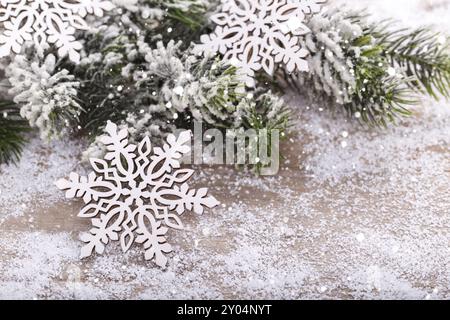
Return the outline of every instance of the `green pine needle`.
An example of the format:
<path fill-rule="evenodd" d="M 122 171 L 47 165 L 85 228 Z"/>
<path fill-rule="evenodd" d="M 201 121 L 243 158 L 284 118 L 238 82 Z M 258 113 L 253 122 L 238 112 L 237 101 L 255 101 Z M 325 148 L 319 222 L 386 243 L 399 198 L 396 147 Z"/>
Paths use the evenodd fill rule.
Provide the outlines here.
<path fill-rule="evenodd" d="M 9 101 L 0 101 L 0 163 L 17 163 L 20 157 L 24 145 L 26 141 L 24 134 L 30 130 L 27 122 L 20 117 L 18 107 L 13 103 Z"/>
<path fill-rule="evenodd" d="M 424 94 L 427 94 L 436 99 L 440 96 L 450 99 L 450 42 L 448 37 L 440 33 L 434 32 L 427 28 L 421 28 L 412 31 L 404 30 L 400 30 L 389 32 L 383 28 L 378 31 L 380 36 L 379 43 L 385 47 L 385 53 L 392 66 L 401 68 L 407 76 L 414 77 L 414 81 L 410 82 L 412 89 Z"/>
<path fill-rule="evenodd" d="M 313 32 L 309 37 L 309 44 L 319 49 L 312 52 L 312 58 L 324 68 L 316 73 L 299 76 L 303 84 L 307 84 L 313 98 L 324 100 L 331 105 L 343 107 L 349 115 L 371 125 L 385 126 L 389 123 L 395 123 L 397 118 L 409 116 L 413 113 L 408 109 L 419 102 L 419 95 L 424 94 L 437 99 L 441 97 L 450 98 L 450 39 L 441 33 L 434 32 L 428 28 L 408 29 L 397 29 L 392 20 L 383 21 L 377 24 L 369 23 L 367 12 L 357 12 L 350 10 L 339 10 L 334 15 L 322 14 L 311 25 Z M 363 33 L 353 40 L 348 32 L 349 28 L 360 29 Z M 337 46 L 341 49 L 336 62 L 334 56 L 329 57 L 325 54 L 326 50 L 333 52 Z M 281 74 L 282 78 L 289 84 L 296 86 L 296 75 L 292 80 L 289 75 Z M 351 78 L 344 72 L 348 65 L 352 67 L 351 73 L 355 83 L 347 79 Z M 336 88 L 340 89 L 338 96 Z M 345 31 L 341 32 L 341 26 Z"/>

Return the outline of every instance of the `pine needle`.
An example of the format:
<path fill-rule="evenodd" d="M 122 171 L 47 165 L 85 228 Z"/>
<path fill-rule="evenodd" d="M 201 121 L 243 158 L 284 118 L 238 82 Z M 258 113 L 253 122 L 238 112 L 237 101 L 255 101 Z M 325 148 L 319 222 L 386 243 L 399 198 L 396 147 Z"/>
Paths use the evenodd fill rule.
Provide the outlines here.
<path fill-rule="evenodd" d="M 18 107 L 13 103 L 9 101 L 0 101 L 0 163 L 17 163 L 20 157 L 23 147 L 26 142 L 25 133 L 29 131 L 28 123 L 20 117 Z"/>

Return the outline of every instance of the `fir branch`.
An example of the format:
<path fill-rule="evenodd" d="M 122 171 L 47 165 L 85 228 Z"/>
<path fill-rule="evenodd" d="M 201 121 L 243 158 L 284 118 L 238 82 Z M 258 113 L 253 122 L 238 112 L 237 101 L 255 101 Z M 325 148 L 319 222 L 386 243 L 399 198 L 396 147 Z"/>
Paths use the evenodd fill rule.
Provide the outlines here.
<path fill-rule="evenodd" d="M 200 29 L 207 26 L 205 13 L 209 4 L 203 0 L 143 0 L 138 6 L 135 2 L 123 3 L 119 9 L 121 14 L 106 15 L 93 23 L 93 28 L 79 35 L 83 45 L 80 64 L 75 65 L 68 60 L 43 59 L 33 54 L 19 59 L 9 70 L 8 78 L 13 87 L 10 91 L 16 102 L 21 104 L 22 115 L 40 130 L 43 138 L 62 130 L 58 124 L 66 123 L 69 128 L 91 137 L 92 143 L 84 157 L 100 156 L 102 151 L 98 141 L 108 120 L 116 122 L 121 128 L 128 128 L 130 141 L 138 141 L 144 136 L 150 136 L 157 144 L 159 139 L 179 128 L 190 129 L 194 120 L 203 121 L 206 126 L 227 129 L 276 129 L 285 130 L 288 117 L 283 101 L 269 92 L 253 92 L 247 90 L 237 74 L 237 70 L 217 57 L 200 57 L 193 54 L 190 47 L 190 40 L 196 37 Z M 172 37 L 182 41 L 172 41 Z M 255 98 L 248 98 L 253 93 Z"/>
<path fill-rule="evenodd" d="M 28 55 L 33 55 L 28 52 L 26 56 L 20 55 L 16 56 L 6 69 L 5 73 L 10 85 L 9 94 L 13 96 L 13 101 L 20 106 L 20 115 L 25 119 L 29 121 L 30 126 L 38 128 L 43 139 L 51 138 L 58 135 L 67 128 L 72 128 L 77 125 L 79 115 L 81 111 L 81 107 L 77 98 L 77 90 L 79 83 L 74 81 L 74 76 L 69 74 L 68 70 L 59 68 L 55 56 L 50 54 L 44 58 L 36 56 L 28 57 Z"/>
<path fill-rule="evenodd" d="M 412 79 L 393 75 L 388 75 L 387 70 L 389 65 L 386 60 L 382 55 L 383 47 L 379 45 L 369 45 L 372 41 L 372 37 L 368 35 L 357 38 L 352 45 L 362 48 L 366 45 L 366 49 L 361 52 L 360 58 L 356 60 L 356 64 L 354 69 L 355 85 L 352 91 L 352 100 L 343 104 L 343 105 L 349 115 L 362 119 L 366 123 L 373 125 L 380 125 L 386 127 L 388 122 L 394 123 L 399 116 L 409 116 L 411 113 L 408 108 L 418 102 L 414 94 L 409 88 Z"/>
<path fill-rule="evenodd" d="M 264 130 L 272 131 L 273 130 L 279 130 L 282 136 L 290 126 L 290 117 L 291 113 L 282 99 L 275 97 L 270 91 L 266 92 L 260 89 L 246 97 L 244 106 L 240 116 L 242 120 L 243 127 L 247 129 Z"/>
<path fill-rule="evenodd" d="M 26 121 L 21 118 L 19 112 L 19 107 L 10 101 L 0 101 L 0 163 L 15 163 L 19 160 L 23 147 L 26 142 L 25 133 L 29 131 L 30 129 Z"/>
<path fill-rule="evenodd" d="M 267 143 L 267 156 L 272 157 L 273 137 L 274 132 L 277 131 L 281 139 L 286 138 L 286 131 L 291 127 L 290 119 L 291 113 L 285 104 L 283 100 L 274 95 L 269 91 L 261 89 L 257 89 L 253 94 L 249 94 L 246 98 L 242 100 L 241 107 L 238 107 L 239 117 L 242 122 L 240 125 L 242 129 L 250 129 L 255 130 L 257 140 L 256 145 L 259 147 Z M 270 166 L 272 164 L 260 160 L 253 166 L 253 170 L 259 175 L 264 167 Z M 262 142 L 260 139 L 263 132 L 267 135 Z M 251 144 L 249 143 L 246 147 L 250 147 Z"/>

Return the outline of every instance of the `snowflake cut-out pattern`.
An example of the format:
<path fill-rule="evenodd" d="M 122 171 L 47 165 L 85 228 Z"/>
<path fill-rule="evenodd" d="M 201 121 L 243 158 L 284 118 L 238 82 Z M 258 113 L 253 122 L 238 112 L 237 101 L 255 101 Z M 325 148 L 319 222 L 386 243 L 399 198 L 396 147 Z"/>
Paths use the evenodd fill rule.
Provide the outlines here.
<path fill-rule="evenodd" d="M 183 154 L 190 153 L 191 147 L 185 144 L 191 140 L 189 131 L 182 132 L 177 139 L 174 135 L 169 135 L 165 146 L 151 149 L 151 142 L 147 136 L 138 145 L 128 144 L 128 129 L 118 130 L 114 123 L 108 122 L 106 129 L 107 134 L 101 139 L 107 151 L 104 159 L 89 159 L 94 171 L 87 176 L 80 176 L 75 173 L 71 173 L 68 180 L 62 179 L 55 183 L 58 188 L 66 191 L 66 198 L 82 198 L 85 204 L 79 213 L 79 217 L 91 218 L 93 227 L 89 232 L 81 236 L 81 240 L 87 244 L 81 250 L 81 258 L 89 257 L 94 251 L 101 255 L 109 241 L 119 241 L 123 252 L 128 251 L 134 242 L 143 244 L 145 251 L 145 260 L 153 260 L 159 266 L 164 267 L 167 262 L 166 254 L 172 251 L 171 245 L 167 243 L 165 236 L 169 228 L 182 229 L 183 225 L 178 216 L 189 210 L 201 215 L 205 207 L 212 208 L 219 203 L 215 198 L 207 195 L 208 188 L 192 189 L 185 183 L 193 174 L 194 170 L 181 168 L 180 163 Z"/>
<path fill-rule="evenodd" d="M 114 6 L 110 1 L 94 0 L 0 0 L 0 24 L 3 30 L 0 36 L 0 57 L 9 56 L 11 52 L 20 53 L 22 47 L 25 41 L 33 41 L 38 48 L 47 48 L 48 44 L 53 44 L 58 48 L 58 53 L 60 57 L 69 56 L 69 59 L 76 63 L 80 61 L 80 55 L 78 51 L 82 48 L 81 42 L 77 41 L 74 35 L 77 30 L 87 30 L 88 26 L 84 18 L 88 14 L 92 14 L 102 18 L 104 12 L 112 9 Z"/>
<path fill-rule="evenodd" d="M 209 35 L 202 35 L 200 39 L 201 43 L 195 46 L 195 50 L 199 53 L 215 53 L 219 52 L 233 65 L 239 68 L 244 80 L 249 87 L 253 87 L 255 72 L 261 69 L 265 70 L 269 75 L 273 75 L 276 63 L 284 63 L 288 72 L 301 71 L 308 71 L 308 63 L 304 58 L 310 53 L 300 46 L 300 36 L 311 31 L 304 23 L 306 15 L 311 15 L 320 11 L 320 4 L 326 0 L 226 0 L 223 4 L 222 11 L 212 16 L 212 20 L 217 26 L 213 33 Z"/>

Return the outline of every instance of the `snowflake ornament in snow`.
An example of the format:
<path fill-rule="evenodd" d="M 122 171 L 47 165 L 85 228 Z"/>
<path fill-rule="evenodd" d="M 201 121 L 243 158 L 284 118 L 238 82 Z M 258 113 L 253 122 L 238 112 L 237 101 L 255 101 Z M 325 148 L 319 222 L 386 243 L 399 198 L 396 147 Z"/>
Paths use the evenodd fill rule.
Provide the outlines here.
<path fill-rule="evenodd" d="M 213 33 L 209 35 L 202 35 L 200 39 L 201 43 L 195 46 L 195 50 L 199 53 L 213 53 L 220 52 L 233 65 L 239 68 L 248 87 L 254 86 L 254 73 L 262 68 L 270 75 L 273 75 L 276 63 L 284 63 L 288 72 L 301 71 L 308 71 L 308 65 L 305 59 L 309 52 L 300 46 L 299 36 L 311 32 L 304 23 L 306 15 L 310 15 L 320 11 L 320 4 L 326 0 L 226 0 L 223 4 L 222 12 L 214 15 L 211 18 L 214 23 L 218 25 Z"/>
<path fill-rule="evenodd" d="M 81 43 L 77 41 L 74 35 L 76 30 L 84 30 L 88 29 L 88 25 L 83 18 L 88 14 L 92 14 L 101 17 L 104 11 L 111 10 L 114 6 L 110 1 L 102 0 L 0 0 L 0 25 L 3 30 L 0 36 L 0 57 L 9 56 L 11 52 L 20 53 L 22 47 L 25 41 L 33 41 L 37 48 L 46 48 L 49 44 L 53 44 L 59 49 L 58 54 L 62 57 L 68 55 L 71 60 L 76 63 L 79 62 L 80 56 L 78 52 L 81 48 Z"/>
<path fill-rule="evenodd" d="M 119 131 L 115 123 L 109 122 L 106 128 L 107 135 L 101 140 L 106 146 L 107 153 L 103 159 L 89 159 L 94 171 L 86 177 L 71 172 L 69 180 L 62 179 L 55 183 L 59 189 L 66 190 L 66 198 L 81 197 L 86 205 L 80 210 L 79 217 L 91 218 L 93 227 L 87 234 L 82 235 L 81 240 L 86 243 L 81 252 L 81 258 L 90 256 L 94 251 L 101 255 L 109 241 L 119 241 L 123 251 L 127 252 L 135 241 L 144 245 L 146 260 L 154 260 L 158 266 L 165 267 L 167 260 L 165 254 L 173 251 L 165 236 L 169 227 L 175 229 L 183 229 L 179 216 L 187 210 L 202 214 L 205 207 L 212 208 L 219 204 L 215 198 L 207 195 L 207 188 L 202 188 L 198 190 L 192 189 L 185 183 L 195 171 L 189 169 L 180 169 L 180 160 L 183 154 L 189 153 L 191 148 L 185 144 L 190 141 L 190 132 L 186 131 L 180 134 L 178 139 L 173 135 L 169 135 L 163 148 L 155 147 L 151 153 L 151 142 L 147 136 L 138 146 L 128 143 L 128 135 L 127 128 Z"/>

